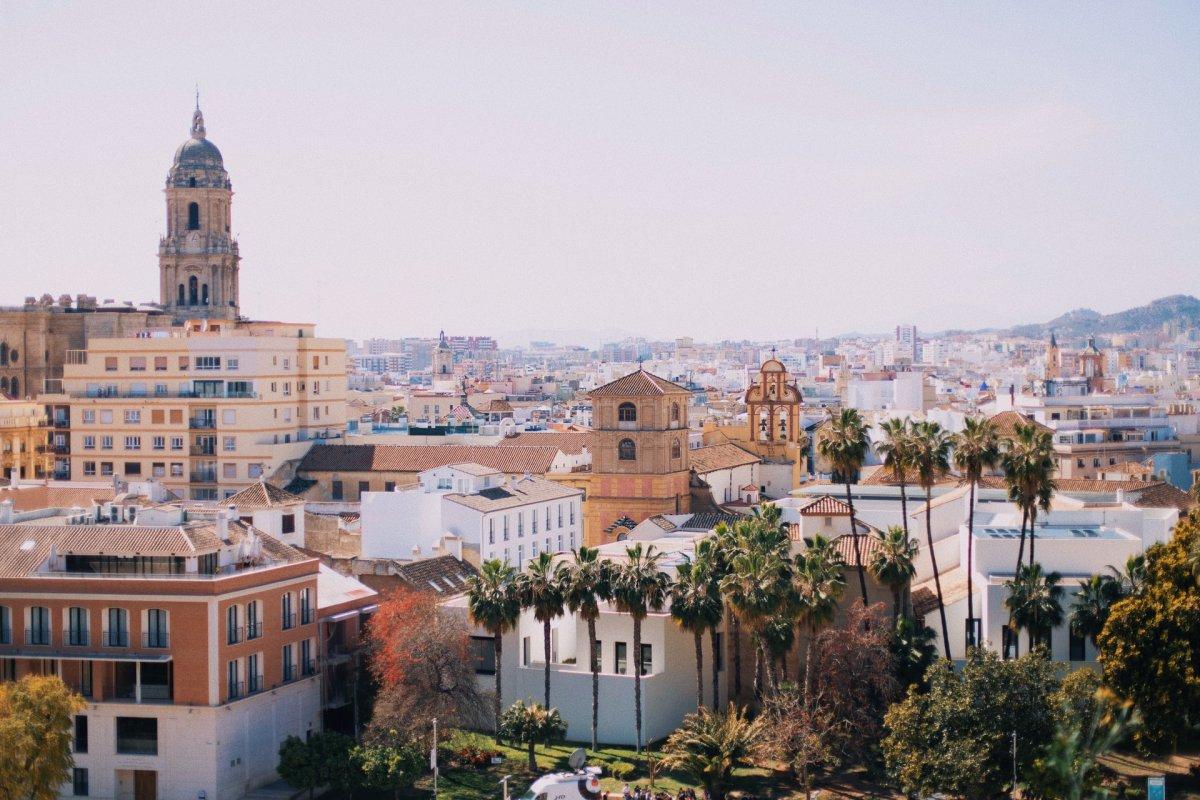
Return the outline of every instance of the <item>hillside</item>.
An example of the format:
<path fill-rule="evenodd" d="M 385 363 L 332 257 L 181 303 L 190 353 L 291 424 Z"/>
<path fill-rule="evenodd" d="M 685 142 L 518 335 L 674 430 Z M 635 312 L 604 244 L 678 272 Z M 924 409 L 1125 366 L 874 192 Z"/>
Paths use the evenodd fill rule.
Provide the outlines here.
<path fill-rule="evenodd" d="M 1146 305 L 1132 308 L 1110 314 L 1101 314 L 1091 309 L 1084 308 L 1073 310 L 1045 323 L 1016 326 L 1011 329 L 1011 333 L 1019 336 L 1038 337 L 1046 335 L 1052 330 L 1063 336 L 1077 336 L 1128 333 L 1159 328 L 1166 322 L 1176 322 L 1183 328 L 1200 326 L 1200 299 L 1190 295 L 1173 295 L 1155 300 Z"/>

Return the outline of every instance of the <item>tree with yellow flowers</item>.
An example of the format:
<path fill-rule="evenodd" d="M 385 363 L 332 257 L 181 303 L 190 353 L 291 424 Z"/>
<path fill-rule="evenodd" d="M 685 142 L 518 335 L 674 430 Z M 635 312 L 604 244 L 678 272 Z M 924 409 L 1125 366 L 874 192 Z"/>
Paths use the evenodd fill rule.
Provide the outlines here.
<path fill-rule="evenodd" d="M 73 765 L 72 746 L 73 716 L 85 706 L 83 700 L 69 689 L 58 677 L 26 676 L 19 681 L 0 683 L 0 800 L 56 800 L 60 786 L 70 779 Z"/>

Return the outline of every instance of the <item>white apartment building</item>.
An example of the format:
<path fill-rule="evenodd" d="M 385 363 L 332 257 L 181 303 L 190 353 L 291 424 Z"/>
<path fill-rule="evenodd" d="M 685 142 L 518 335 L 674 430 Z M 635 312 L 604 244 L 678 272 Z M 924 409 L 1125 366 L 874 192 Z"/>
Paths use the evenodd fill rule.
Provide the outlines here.
<path fill-rule="evenodd" d="M 283 461 L 302 457 L 313 441 L 341 437 L 345 430 L 346 371 L 344 340 L 314 338 L 314 325 L 266 322 L 218 323 L 211 321 L 134 337 L 92 339 L 86 350 L 70 351 L 62 380 L 49 388 L 45 403 L 70 406 L 69 465 L 71 480 L 158 479 L 182 496 L 199 500 L 214 500 L 229 496 L 271 475 Z"/>
<path fill-rule="evenodd" d="M 409 559 L 429 551 L 448 534 L 460 538 L 466 551 L 477 553 L 480 560 L 498 559 L 520 570 L 541 552 L 564 552 L 582 545 L 582 490 L 540 476 L 506 477 L 501 471 L 469 462 L 421 471 L 416 487 L 388 492 L 364 492 L 361 496 L 362 558 Z"/>

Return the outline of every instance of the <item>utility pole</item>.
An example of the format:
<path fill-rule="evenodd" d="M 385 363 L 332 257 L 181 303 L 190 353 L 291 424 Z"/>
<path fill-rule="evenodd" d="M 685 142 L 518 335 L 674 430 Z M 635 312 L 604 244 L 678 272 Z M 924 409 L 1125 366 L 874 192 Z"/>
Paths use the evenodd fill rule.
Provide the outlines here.
<path fill-rule="evenodd" d="M 438 740 L 437 733 L 437 719 L 433 717 L 433 741 L 430 753 L 430 762 L 433 773 L 433 797 L 436 800 L 438 791 L 438 781 L 439 773 L 437 755 Z"/>
<path fill-rule="evenodd" d="M 1018 779 L 1017 766 L 1017 733 L 1015 728 L 1012 733 L 1012 796 L 1015 798 L 1017 791 L 1017 783 Z"/>

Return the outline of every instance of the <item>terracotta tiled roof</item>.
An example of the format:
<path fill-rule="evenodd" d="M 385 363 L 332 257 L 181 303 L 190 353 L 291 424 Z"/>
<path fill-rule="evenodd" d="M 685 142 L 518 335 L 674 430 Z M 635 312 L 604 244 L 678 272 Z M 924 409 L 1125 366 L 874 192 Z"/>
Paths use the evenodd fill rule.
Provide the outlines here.
<path fill-rule="evenodd" d="M 505 447 L 520 446 L 553 446 L 565 453 L 575 455 L 582 453 L 583 449 L 592 447 L 592 433 L 588 431 L 550 431 L 532 432 L 526 431 L 504 438 L 498 444 Z"/>
<path fill-rule="evenodd" d="M 94 487 L 85 488 L 47 485 L 15 488 L 9 487 L 0 488 L 0 501 L 11 500 L 15 511 L 29 511 L 50 508 L 71 508 L 77 506 L 87 509 L 95 504 L 112 501 L 116 496 L 113 486 L 107 483 L 99 483 Z"/>
<path fill-rule="evenodd" d="M 649 518 L 649 521 L 666 531 L 673 531 L 677 529 L 677 526 L 672 522 L 661 515 L 656 515 Z"/>
<path fill-rule="evenodd" d="M 694 514 L 680 525 L 680 529 L 699 530 L 709 531 L 713 529 L 722 522 L 731 525 L 746 517 L 736 513 L 716 511 L 717 512 L 706 512 Z"/>
<path fill-rule="evenodd" d="M 582 495 L 581 490 L 542 477 L 532 476 L 508 482 L 500 486 L 484 489 L 474 494 L 462 494 L 452 493 L 444 496 L 444 500 L 483 512 L 489 512 Z"/>
<path fill-rule="evenodd" d="M 418 472 L 451 464 L 471 462 L 512 474 L 522 473 L 543 474 L 548 471 L 559 451 L 557 447 L 545 447 L 458 445 L 326 445 L 313 446 L 301 461 L 298 471 L 302 473 L 325 472 Z"/>
<path fill-rule="evenodd" d="M 830 495 L 824 495 L 815 499 L 800 509 L 799 513 L 803 516 L 850 516 L 850 508 L 845 502 Z"/>
<path fill-rule="evenodd" d="M 679 394 L 690 395 L 690 391 L 684 387 L 641 369 L 590 391 L 589 398 L 620 397 L 655 396 L 667 394 Z"/>
<path fill-rule="evenodd" d="M 714 471 L 757 463 L 761 461 L 760 457 L 743 449 L 733 443 L 726 443 L 690 450 L 689 457 L 691 468 L 698 474 L 706 474 Z"/>
<path fill-rule="evenodd" d="M 261 481 L 226 499 L 225 504 L 235 506 L 239 511 L 268 509 L 280 506 L 287 506 L 305 503 L 303 499 L 291 493 L 264 481 Z"/>
<path fill-rule="evenodd" d="M 474 566 L 451 555 L 445 555 L 397 565 L 396 576 L 404 583 L 419 591 L 435 591 L 440 594 L 455 595 L 466 591 L 466 580 L 479 573 Z"/>
<path fill-rule="evenodd" d="M 847 534 L 836 537 L 832 542 L 832 546 L 840 555 L 846 566 L 859 566 L 856 558 L 853 537 Z M 868 533 L 859 533 L 859 546 L 864 564 L 869 564 L 879 547 L 878 539 Z"/>
<path fill-rule="evenodd" d="M 1034 423 L 1040 431 L 1052 433 L 1052 429 L 1014 410 L 1006 410 L 998 413 L 989 418 L 1001 438 L 1010 438 L 1016 436 L 1016 425 Z"/>
<path fill-rule="evenodd" d="M 891 468 L 886 466 L 878 466 L 860 480 L 858 485 L 867 486 L 895 486 L 899 485 Z M 957 484 L 960 478 L 948 472 L 943 472 L 937 476 L 934 485 Z M 906 486 L 911 489 L 918 486 L 915 475 L 906 470 Z"/>
<path fill-rule="evenodd" d="M 1133 505 L 1140 507 L 1162 508 L 1173 507 L 1178 509 L 1182 512 L 1186 512 L 1196 507 L 1196 500 L 1188 493 L 1167 482 L 1156 482 L 1151 484 L 1145 484 L 1145 489 L 1136 490 L 1136 497 L 1133 501 Z"/>

